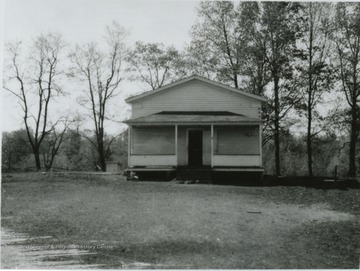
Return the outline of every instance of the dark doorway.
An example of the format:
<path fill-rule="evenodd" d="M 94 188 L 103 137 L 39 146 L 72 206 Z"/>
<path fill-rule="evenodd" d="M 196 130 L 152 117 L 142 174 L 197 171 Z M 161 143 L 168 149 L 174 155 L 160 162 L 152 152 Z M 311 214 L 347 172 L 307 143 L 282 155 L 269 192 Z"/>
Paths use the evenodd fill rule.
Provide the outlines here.
<path fill-rule="evenodd" d="M 189 130 L 188 133 L 188 165 L 191 166 L 202 166 L 203 164 L 202 158 L 203 154 L 203 131 L 201 130 Z"/>

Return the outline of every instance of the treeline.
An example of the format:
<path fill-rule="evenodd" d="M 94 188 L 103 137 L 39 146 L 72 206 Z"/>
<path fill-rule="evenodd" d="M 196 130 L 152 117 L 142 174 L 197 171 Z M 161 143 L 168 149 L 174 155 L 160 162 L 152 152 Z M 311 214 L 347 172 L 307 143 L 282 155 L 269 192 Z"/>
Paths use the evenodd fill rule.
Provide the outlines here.
<path fill-rule="evenodd" d="M 98 171 L 100 170 L 97 152 L 93 145 L 83 137 L 79 131 L 69 131 L 65 133 L 63 143 L 57 154 L 51 167 L 45 167 L 45 169 L 63 171 Z M 319 136 L 314 147 L 314 170 L 317 176 L 342 177 L 347 177 L 347 154 L 346 139 L 338 137 L 334 135 Z M 38 169 L 34 165 L 32 150 L 27 138 L 26 130 L 23 129 L 15 131 L 2 133 L 2 172 L 29 171 L 35 171 Z M 282 174 L 289 176 L 302 176 L 307 175 L 308 171 L 307 166 L 306 139 L 304 135 L 299 137 L 289 134 L 282 138 L 281 151 L 282 152 L 281 161 L 285 166 Z M 127 130 L 114 140 L 111 147 L 106 154 L 106 160 L 119 162 L 122 168 L 126 170 L 127 164 L 128 143 Z M 263 150 L 265 172 L 274 172 L 275 166 L 273 157 L 274 147 L 274 143 L 270 142 L 265 144 Z M 48 141 L 42 147 L 40 153 L 41 160 L 45 166 L 51 149 Z M 108 141 L 110 137 L 105 140 Z"/>
<path fill-rule="evenodd" d="M 72 171 L 97 171 L 101 170 L 99 163 L 97 151 L 91 143 L 78 131 L 68 130 L 64 135 L 63 141 L 56 155 L 56 159 L 53 159 L 51 166 L 49 163 L 52 150 L 51 145 L 51 137 L 47 137 L 40 150 L 40 158 L 45 170 Z M 2 172 L 14 172 L 18 171 L 22 172 L 38 170 L 34 164 L 34 160 L 32 150 L 28 140 L 26 130 L 22 129 L 11 132 L 2 132 Z M 125 132 L 120 135 L 113 140 L 111 149 L 108 149 L 105 155 L 105 159 L 119 162 L 123 170 L 127 167 L 127 148 L 128 144 L 127 133 Z M 105 136 L 105 141 L 107 144 L 111 137 Z"/>
<path fill-rule="evenodd" d="M 340 165 L 342 174 L 352 177 L 356 175 L 359 167 L 360 95 L 360 3 L 266 2 L 243 2 L 237 3 L 222 1 L 207 1 L 199 3 L 197 20 L 191 30 L 192 41 L 182 51 L 162 44 L 137 42 L 133 45 L 126 44 L 126 30 L 115 23 L 106 28 L 106 36 L 102 45 L 91 43 L 73 46 L 66 44 L 58 34 L 42 35 L 35 39 L 30 56 L 25 56 L 19 43 L 8 44 L 9 56 L 5 88 L 17 97 L 23 109 L 25 130 L 38 169 L 52 167 L 51 156 L 63 150 L 61 134 L 66 134 L 74 121 L 72 116 L 62 116 L 57 119 L 51 119 L 48 113 L 56 96 L 68 95 L 60 85 L 67 79 L 81 86 L 82 91 L 72 90 L 70 94 L 88 111 L 87 119 L 92 121 L 93 131 L 79 132 L 96 153 L 98 167 L 105 171 L 105 160 L 109 158 L 108 153 L 117 137 L 106 135 L 105 123 L 115 117 L 108 108 L 122 92 L 121 81 L 128 80 L 143 83 L 147 88 L 154 89 L 193 74 L 197 74 L 255 94 L 266 96 L 270 102 L 263 107 L 265 124 L 263 141 L 267 172 L 278 175 L 287 174 L 319 175 L 332 173 L 334 165 Z M 50 142 L 49 160 L 41 162 L 40 155 L 44 142 Z M 29 100 L 37 106 L 29 107 Z"/>

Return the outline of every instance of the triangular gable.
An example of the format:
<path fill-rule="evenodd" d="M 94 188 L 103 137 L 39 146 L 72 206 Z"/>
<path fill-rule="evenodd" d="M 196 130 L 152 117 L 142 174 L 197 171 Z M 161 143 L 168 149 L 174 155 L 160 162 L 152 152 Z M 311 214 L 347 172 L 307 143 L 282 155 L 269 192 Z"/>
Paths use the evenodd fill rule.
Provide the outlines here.
<path fill-rule="evenodd" d="M 228 86 L 196 75 L 194 75 L 189 77 L 175 82 L 154 90 L 149 91 L 132 97 L 127 98 L 125 102 L 130 103 L 137 101 L 155 94 L 159 93 L 188 82 L 194 80 L 198 80 L 209 84 L 225 90 L 234 93 L 255 99 L 263 102 L 267 102 L 267 99 L 261 96 L 253 94 L 231 87 Z"/>

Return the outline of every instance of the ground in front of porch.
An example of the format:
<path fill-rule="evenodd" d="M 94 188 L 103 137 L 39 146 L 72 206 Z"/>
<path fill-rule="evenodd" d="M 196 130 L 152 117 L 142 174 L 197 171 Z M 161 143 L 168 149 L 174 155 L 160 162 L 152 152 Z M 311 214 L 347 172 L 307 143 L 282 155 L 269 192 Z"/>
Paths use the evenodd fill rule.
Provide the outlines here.
<path fill-rule="evenodd" d="M 2 268 L 15 268 L 19 266 L 15 259 L 23 260 L 22 268 L 31 267 L 43 268 L 53 261 L 52 268 L 73 268 L 69 263 L 75 263 L 83 268 L 144 268 L 211 269 L 215 268 L 230 269 L 288 269 L 292 268 L 305 269 L 355 269 L 359 267 L 359 239 L 360 203 L 359 190 L 324 190 L 300 187 L 245 187 L 149 182 L 127 182 L 118 175 L 101 176 L 97 175 L 48 174 L 24 174 L 2 175 L 2 229 L 15 234 L 29 236 L 19 243 L 2 245 Z M 61 257 L 50 251 L 51 245 L 65 249 L 73 245 L 89 250 L 90 253 L 72 255 L 72 251 Z M 23 258 L 10 256 L 13 251 L 25 254 Z M 25 248 L 37 248 L 28 253 Z"/>
<path fill-rule="evenodd" d="M 171 168 L 157 168 L 156 170 L 151 168 L 135 168 L 127 169 L 126 174 L 128 180 L 151 181 L 189 181 L 197 183 L 217 184 L 224 185 L 228 184 L 235 185 L 250 185 L 255 186 L 260 185 L 264 185 L 263 178 L 264 174 L 262 169 L 247 168 L 247 169 L 239 172 L 239 168 L 222 168 L 200 167 L 193 167 L 181 166 L 183 167 Z"/>

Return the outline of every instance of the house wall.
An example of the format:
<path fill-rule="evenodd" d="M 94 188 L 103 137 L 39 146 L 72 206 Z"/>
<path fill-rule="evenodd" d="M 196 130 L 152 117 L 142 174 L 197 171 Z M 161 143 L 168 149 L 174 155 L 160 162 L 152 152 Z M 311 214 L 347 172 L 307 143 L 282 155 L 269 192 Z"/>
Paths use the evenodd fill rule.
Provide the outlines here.
<path fill-rule="evenodd" d="M 175 130 L 174 126 L 161 126 L 157 127 L 131 127 L 131 154 L 142 155 L 164 155 L 175 154 Z"/>
<path fill-rule="evenodd" d="M 177 135 L 177 157 L 175 154 L 175 126 L 143 127 L 131 127 L 131 154 L 129 158 L 129 165 L 134 166 L 184 166 L 188 165 L 188 131 L 192 129 L 201 129 L 203 132 L 203 165 L 211 165 L 211 133 L 210 126 L 183 126 L 179 125 Z M 235 166 L 239 167 L 252 166 L 261 166 L 260 134 L 258 125 L 232 126 L 223 126 L 219 125 L 214 127 L 214 145 L 213 166 Z"/>
<path fill-rule="evenodd" d="M 208 129 L 203 131 L 203 165 L 211 165 L 211 133 L 210 128 Z"/>
<path fill-rule="evenodd" d="M 260 167 L 262 164 L 260 155 L 214 155 L 213 158 L 213 165 L 216 166 L 247 167 Z"/>
<path fill-rule="evenodd" d="M 193 80 L 181 85 L 179 85 L 165 91 L 157 93 L 139 100 L 132 103 L 132 118 L 140 117 L 164 111 L 228 111 L 244 115 L 250 117 L 259 118 L 261 113 L 261 102 L 252 98 L 234 93 L 201 81 Z"/>
<path fill-rule="evenodd" d="M 176 159 L 176 155 L 131 155 L 129 158 L 129 164 L 132 166 L 152 166 L 156 167 L 163 166 L 176 166 L 177 164 Z"/>
<path fill-rule="evenodd" d="M 215 137 L 214 146 L 214 154 L 223 155 L 260 155 L 260 146 L 259 142 L 260 138 L 258 125 L 254 126 L 218 126 L 214 128 Z"/>
<path fill-rule="evenodd" d="M 177 159 L 178 165 L 183 166 L 187 165 L 188 164 L 187 149 L 187 132 L 186 127 L 178 126 L 178 146 L 177 153 L 178 157 Z"/>

